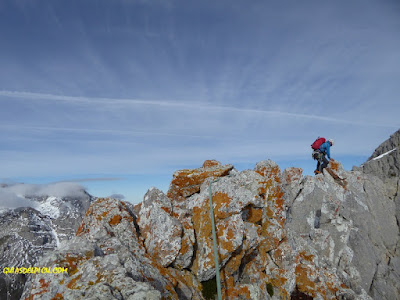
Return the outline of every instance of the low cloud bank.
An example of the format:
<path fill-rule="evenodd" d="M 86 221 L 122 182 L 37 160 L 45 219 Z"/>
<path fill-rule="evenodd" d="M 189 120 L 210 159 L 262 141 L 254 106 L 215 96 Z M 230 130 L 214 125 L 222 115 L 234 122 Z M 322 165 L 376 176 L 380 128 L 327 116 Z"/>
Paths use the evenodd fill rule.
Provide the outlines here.
<path fill-rule="evenodd" d="M 125 198 L 125 196 L 121 194 L 113 194 L 108 197 L 110 198 L 121 200 L 124 200 Z"/>
<path fill-rule="evenodd" d="M 19 196 L 12 192 L 8 191 L 1 187 L 0 192 L 0 209 L 8 208 L 13 209 L 19 207 L 33 207 L 34 205 L 33 201 L 24 198 Z"/>
<path fill-rule="evenodd" d="M 85 195 L 85 191 L 83 187 L 77 183 L 63 182 L 61 183 L 57 183 L 45 185 L 23 184 L 17 184 L 0 188 L 0 208 L 4 208 L 31 207 L 35 207 L 35 202 L 25 198 L 26 197 L 41 197 L 45 196 L 64 197 L 81 197 Z"/>

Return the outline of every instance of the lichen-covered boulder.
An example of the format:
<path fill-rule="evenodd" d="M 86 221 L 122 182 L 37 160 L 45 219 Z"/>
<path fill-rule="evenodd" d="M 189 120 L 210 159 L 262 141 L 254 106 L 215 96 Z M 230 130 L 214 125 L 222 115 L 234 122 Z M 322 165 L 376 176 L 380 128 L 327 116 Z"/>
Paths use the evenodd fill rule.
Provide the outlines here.
<path fill-rule="evenodd" d="M 245 253 L 249 251 L 255 246 L 254 243 L 247 243 L 245 248 L 243 241 L 246 235 L 250 235 L 250 225 L 245 225 L 248 223 L 248 218 L 254 218 L 254 220 L 261 220 L 261 216 L 257 219 L 256 214 L 261 215 L 261 207 L 264 205 L 261 193 L 263 185 L 263 177 L 253 171 L 240 172 L 235 176 L 225 177 L 213 183 L 211 187 L 213 206 L 213 214 L 215 218 L 216 230 L 219 246 L 220 262 L 221 266 L 228 264 L 234 273 L 240 267 L 240 261 L 239 257 L 243 257 Z M 187 205 L 193 212 L 193 222 L 198 246 L 195 259 L 193 263 L 192 270 L 201 281 L 205 281 L 210 279 L 215 276 L 215 269 L 212 236 L 211 217 L 210 218 L 209 180 L 201 186 L 201 191 L 187 200 Z M 258 239 L 257 233 L 257 229 L 252 231 L 253 235 L 253 241 Z M 234 259 L 237 263 L 232 263 Z"/>
<path fill-rule="evenodd" d="M 151 188 L 144 197 L 138 216 L 138 224 L 144 244 L 148 253 L 160 262 L 161 266 L 167 266 L 174 262 L 182 246 L 182 233 L 183 229 L 181 224 L 178 220 L 171 216 L 172 208 L 170 200 L 165 196 L 163 192 L 155 188 Z"/>
<path fill-rule="evenodd" d="M 226 176 L 233 169 L 233 165 L 222 165 L 218 162 L 214 160 L 208 160 L 204 162 L 203 167 L 196 169 L 187 169 L 174 172 L 172 180 L 168 191 L 167 196 L 174 201 L 183 201 L 188 197 L 200 191 L 200 187 L 203 182 L 208 178 L 212 177 L 216 178 Z"/>

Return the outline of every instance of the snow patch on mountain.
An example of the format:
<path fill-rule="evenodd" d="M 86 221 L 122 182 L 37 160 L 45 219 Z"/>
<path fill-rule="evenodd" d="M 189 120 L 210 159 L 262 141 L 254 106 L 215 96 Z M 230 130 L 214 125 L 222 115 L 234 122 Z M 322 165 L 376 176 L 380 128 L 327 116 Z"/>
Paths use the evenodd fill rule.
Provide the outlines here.
<path fill-rule="evenodd" d="M 50 197 L 49 197 L 43 202 L 36 206 L 35 209 L 39 210 L 43 215 L 46 215 L 53 219 L 57 219 L 60 215 L 60 202 L 62 202 L 61 198 L 56 197 L 52 196 Z"/>
<path fill-rule="evenodd" d="M 396 151 L 396 148 L 393 149 L 382 154 L 372 159 L 372 160 L 376 160 L 380 159 L 389 154 L 393 152 L 394 151 Z"/>

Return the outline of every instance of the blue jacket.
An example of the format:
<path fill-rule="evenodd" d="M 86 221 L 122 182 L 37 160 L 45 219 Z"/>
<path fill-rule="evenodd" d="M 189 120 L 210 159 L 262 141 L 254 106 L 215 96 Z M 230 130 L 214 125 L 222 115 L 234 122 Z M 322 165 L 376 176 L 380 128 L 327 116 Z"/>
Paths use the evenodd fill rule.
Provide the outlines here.
<path fill-rule="evenodd" d="M 329 141 L 327 141 L 321 145 L 319 149 L 319 150 L 327 155 L 328 159 L 332 158 L 330 156 L 330 148 L 331 146 Z"/>

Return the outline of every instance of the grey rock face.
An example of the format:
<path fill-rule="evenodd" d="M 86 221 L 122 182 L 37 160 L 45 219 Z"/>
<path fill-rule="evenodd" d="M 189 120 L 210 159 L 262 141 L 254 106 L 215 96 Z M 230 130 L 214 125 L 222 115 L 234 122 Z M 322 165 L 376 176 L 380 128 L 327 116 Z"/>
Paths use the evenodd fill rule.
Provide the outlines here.
<path fill-rule="evenodd" d="M 386 205 L 382 203 L 389 201 L 395 205 L 390 207 L 375 210 L 379 213 L 378 217 L 383 222 L 387 221 L 387 216 L 395 212 L 397 227 L 400 223 L 400 129 L 377 148 L 368 160 L 358 169 L 369 176 L 369 180 L 365 185 L 366 189 L 369 193 L 369 197 L 373 199 L 380 199 L 380 201 L 375 201 L 375 206 Z M 376 299 L 398 299 L 400 292 L 400 286 L 399 281 L 400 275 L 399 254 L 400 250 L 399 239 L 399 228 L 392 230 L 388 232 L 382 232 L 382 240 L 388 247 L 385 253 L 376 253 L 376 265 L 374 269 L 373 282 L 370 288 L 370 294 Z M 375 188 L 378 184 L 378 189 Z"/>
<path fill-rule="evenodd" d="M 144 244 L 147 250 L 152 256 L 157 258 L 161 263 L 161 265 L 165 267 L 174 262 L 181 248 L 183 229 L 181 223 L 170 215 L 172 211 L 172 206 L 170 201 L 161 190 L 153 188 L 148 191 L 144 197 L 139 214 L 138 224 L 141 230 L 141 235 L 144 240 Z"/>
<path fill-rule="evenodd" d="M 86 211 L 92 199 L 90 195 L 84 194 L 80 197 L 61 198 L 49 196 L 29 198 L 27 197 L 35 208 L 29 207 L 24 207 L 12 209 L 5 209 L 0 214 L 0 228 L 2 229 L 0 233 L 0 269 L 8 268 L 33 267 L 40 257 L 58 247 L 60 242 L 68 240 L 75 234 L 83 215 Z M 22 274 L 4 274 L 3 271 L 0 275 L 0 299 L 19 299 L 22 293 L 26 279 L 26 275 Z"/>
<path fill-rule="evenodd" d="M 188 271 L 179 271 L 163 267 L 160 260 L 147 254 L 146 249 L 139 236 L 139 229 L 137 225 L 137 217 L 127 203 L 114 199 L 98 199 L 90 207 L 77 232 L 77 236 L 67 243 L 62 243 L 60 248 L 50 253 L 39 261 L 39 264 L 54 267 L 67 267 L 69 272 L 58 274 L 38 274 L 30 277 L 22 296 L 41 295 L 37 297 L 45 299 L 61 296 L 67 299 L 177 299 L 179 290 L 182 295 L 187 295 L 181 299 L 201 299 L 198 291 L 187 284 L 196 280 Z M 162 194 L 157 195 L 157 191 L 153 190 L 149 197 L 156 202 L 159 195 L 163 199 Z M 155 239 L 160 239 L 156 234 Z M 155 251 L 152 247 L 150 251 Z"/>
<path fill-rule="evenodd" d="M 296 233 L 293 239 L 294 243 L 299 243 L 298 236 L 309 236 L 308 242 L 316 252 L 321 264 L 327 267 L 336 269 L 338 277 L 357 294 L 367 293 L 375 299 L 396 299 L 400 285 L 400 278 L 394 270 L 394 266 L 390 267 L 391 260 L 398 260 L 399 229 L 395 215 L 395 203 L 385 195 L 385 187 L 382 181 L 371 175 L 367 175 L 360 172 L 341 172 L 342 176 L 346 178 L 347 182 L 346 188 L 334 183 L 329 174 L 319 175 L 315 177 L 308 177 L 303 181 L 301 190 L 291 208 L 291 221 L 287 223 L 287 229 Z M 323 180 L 314 180 L 319 178 Z"/>
<path fill-rule="evenodd" d="M 400 178 L 400 129 L 378 147 L 367 161 L 361 167 L 363 172 L 367 174 L 372 174 L 381 178 L 381 179 L 392 178 Z"/>

